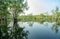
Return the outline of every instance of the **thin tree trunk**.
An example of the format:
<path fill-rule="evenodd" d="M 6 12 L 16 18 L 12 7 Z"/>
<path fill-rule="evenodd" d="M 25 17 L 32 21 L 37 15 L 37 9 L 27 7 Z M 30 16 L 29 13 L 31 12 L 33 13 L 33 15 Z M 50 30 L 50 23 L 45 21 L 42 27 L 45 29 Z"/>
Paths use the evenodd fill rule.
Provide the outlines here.
<path fill-rule="evenodd" d="M 17 21 L 17 16 L 16 15 L 18 14 L 13 14 L 13 20 L 14 24 L 17 23 L 18 19 Z"/>

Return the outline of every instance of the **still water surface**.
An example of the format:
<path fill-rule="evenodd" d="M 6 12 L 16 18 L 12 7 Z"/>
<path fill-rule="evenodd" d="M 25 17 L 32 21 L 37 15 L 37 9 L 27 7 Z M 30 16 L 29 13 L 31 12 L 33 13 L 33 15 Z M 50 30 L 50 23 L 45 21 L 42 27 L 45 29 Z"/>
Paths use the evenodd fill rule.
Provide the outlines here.
<path fill-rule="evenodd" d="M 24 31 L 28 31 L 29 32 L 27 37 L 29 38 L 27 39 L 60 39 L 60 26 L 58 26 L 54 23 L 56 22 L 45 22 L 41 23 L 35 22 L 18 22 L 19 26 L 20 27 L 24 27 Z M 12 21 L 11 23 L 8 25 L 12 25 Z"/>

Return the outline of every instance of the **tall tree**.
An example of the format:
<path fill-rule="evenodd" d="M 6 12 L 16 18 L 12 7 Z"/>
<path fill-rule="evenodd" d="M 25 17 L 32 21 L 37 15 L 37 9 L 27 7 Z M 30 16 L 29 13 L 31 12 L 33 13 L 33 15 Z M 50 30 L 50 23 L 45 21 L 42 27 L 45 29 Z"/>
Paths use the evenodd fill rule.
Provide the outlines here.
<path fill-rule="evenodd" d="M 6 18 L 6 21 L 7 21 L 7 14 L 11 12 L 13 14 L 14 23 L 17 22 L 18 13 L 22 13 L 25 9 L 27 9 L 27 0 L 0 0 L 0 13 L 1 15 L 0 15 L 1 17 L 0 18 Z M 1 20 L 3 20 L 1 19 Z M 10 9 L 10 10 L 9 10 Z M 9 11 L 8 10 L 9 10 Z M 11 10 L 11 11 L 10 10 Z M 10 11 L 10 12 L 9 11 Z"/>
<path fill-rule="evenodd" d="M 27 0 L 11 0 L 11 5 L 10 3 L 9 9 L 13 16 L 14 25 L 17 21 L 17 18 L 19 14 L 19 13 L 23 13 L 24 11 L 24 10 L 28 9 L 27 6 Z"/>

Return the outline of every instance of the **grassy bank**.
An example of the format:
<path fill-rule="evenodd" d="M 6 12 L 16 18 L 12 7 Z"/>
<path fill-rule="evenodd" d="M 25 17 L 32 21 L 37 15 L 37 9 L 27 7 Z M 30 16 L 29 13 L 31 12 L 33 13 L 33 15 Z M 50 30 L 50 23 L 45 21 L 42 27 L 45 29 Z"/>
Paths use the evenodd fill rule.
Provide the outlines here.
<path fill-rule="evenodd" d="M 24 21 L 29 22 L 29 21 L 32 22 L 30 21 L 35 22 L 46 22 L 44 21 L 51 22 L 60 22 L 60 17 L 49 16 L 45 16 L 44 14 L 44 16 L 38 15 L 33 15 L 35 16 L 32 15 L 30 16 L 20 16 L 18 17 L 18 21 L 21 21 L 26 22 Z"/>

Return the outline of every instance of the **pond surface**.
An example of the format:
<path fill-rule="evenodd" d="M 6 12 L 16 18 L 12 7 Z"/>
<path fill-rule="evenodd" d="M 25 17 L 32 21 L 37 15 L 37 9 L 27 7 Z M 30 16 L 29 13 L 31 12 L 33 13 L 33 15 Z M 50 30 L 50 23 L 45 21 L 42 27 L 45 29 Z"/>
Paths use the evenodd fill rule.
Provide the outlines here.
<path fill-rule="evenodd" d="M 24 31 L 28 31 L 29 32 L 27 37 L 29 38 L 27 39 L 60 39 L 60 26 L 58 26 L 54 23 L 56 22 L 45 22 L 41 23 L 35 22 L 18 22 L 18 23 L 20 27 L 24 27 Z M 9 24 L 12 25 L 12 24 L 13 23 Z"/>

